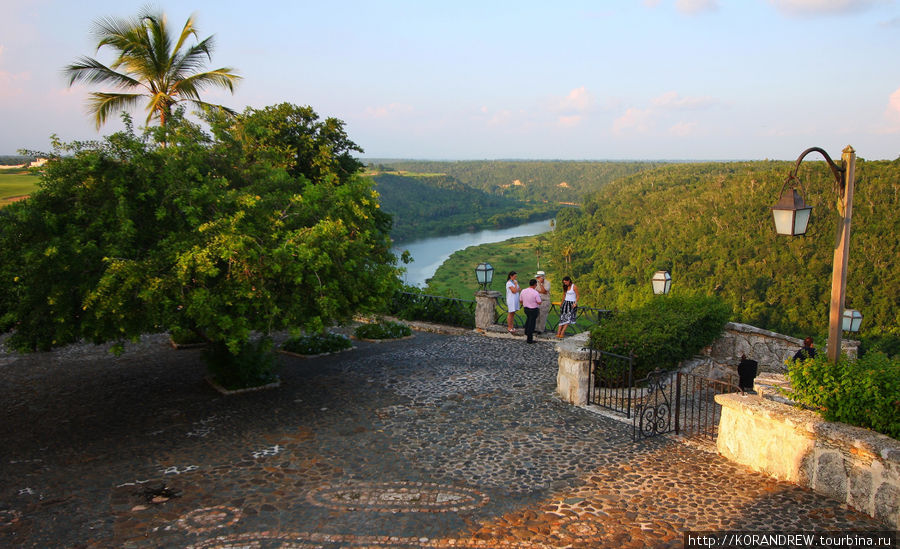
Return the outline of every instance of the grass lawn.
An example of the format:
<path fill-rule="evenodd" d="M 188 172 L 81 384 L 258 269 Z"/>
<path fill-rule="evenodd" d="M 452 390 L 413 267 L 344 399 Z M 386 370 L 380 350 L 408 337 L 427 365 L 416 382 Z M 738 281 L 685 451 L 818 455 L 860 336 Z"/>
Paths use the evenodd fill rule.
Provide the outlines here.
<path fill-rule="evenodd" d="M 12 198 L 17 197 L 26 196 L 35 190 L 39 177 L 28 173 L 27 170 L 4 170 L 0 172 L 0 208 L 12 202 Z"/>
<path fill-rule="evenodd" d="M 494 276 L 491 289 L 504 293 L 507 273 L 512 270 L 518 272 L 521 287 L 526 287 L 529 279 L 533 277 L 538 268 L 535 241 L 536 237 L 531 236 L 511 239 L 503 242 L 472 246 L 453 253 L 437 270 L 426 290 L 428 294 L 469 299 L 474 299 L 474 292 L 479 289 L 474 270 L 478 263 L 489 262 L 494 268 Z M 549 260 L 546 250 L 541 259 L 541 269 L 548 270 Z"/>

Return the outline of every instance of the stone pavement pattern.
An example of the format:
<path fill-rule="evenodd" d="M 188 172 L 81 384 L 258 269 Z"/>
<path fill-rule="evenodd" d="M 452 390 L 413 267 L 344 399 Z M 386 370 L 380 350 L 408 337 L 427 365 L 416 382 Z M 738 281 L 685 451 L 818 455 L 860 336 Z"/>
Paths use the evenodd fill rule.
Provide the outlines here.
<path fill-rule="evenodd" d="M 281 388 L 224 397 L 209 388 L 199 351 L 172 351 L 162 336 L 148 336 L 117 358 L 91 345 L 32 355 L 0 354 L 0 438 L 0 547 L 383 548 L 442 547 L 681 547 L 684 530 L 881 530 L 879 523 L 812 492 L 753 473 L 718 456 L 665 438 L 633 444 L 630 426 L 563 403 L 555 398 L 556 353 L 551 343 L 525 345 L 523 340 L 419 333 L 411 340 L 377 344 L 360 342 L 354 351 L 312 359 L 282 356 Z"/>

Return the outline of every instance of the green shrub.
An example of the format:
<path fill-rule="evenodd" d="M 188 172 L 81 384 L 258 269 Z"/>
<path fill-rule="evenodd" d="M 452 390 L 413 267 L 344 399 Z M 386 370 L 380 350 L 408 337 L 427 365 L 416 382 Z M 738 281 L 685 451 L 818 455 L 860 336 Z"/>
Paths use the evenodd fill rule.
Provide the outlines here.
<path fill-rule="evenodd" d="M 405 320 L 416 320 L 470 328 L 474 328 L 475 322 L 474 303 L 450 298 L 430 296 L 415 291 L 411 292 L 397 292 L 392 300 L 390 312 L 394 315 Z"/>
<path fill-rule="evenodd" d="M 204 357 L 214 381 L 226 389 L 231 390 L 262 386 L 277 381 L 275 356 L 272 352 L 272 344 L 270 339 L 262 338 L 256 341 L 245 342 L 236 354 L 231 351 L 227 345 L 221 342 L 213 342 L 204 350 Z"/>
<path fill-rule="evenodd" d="M 861 357 L 870 352 L 881 352 L 885 354 L 889 357 L 900 357 L 900 328 L 895 328 L 876 334 L 868 334 L 861 338 L 861 343 L 859 352 Z"/>
<path fill-rule="evenodd" d="M 656 368 L 671 370 L 681 361 L 690 358 L 715 341 L 721 334 L 731 315 L 731 308 L 718 297 L 694 296 L 660 296 L 641 307 L 617 314 L 591 330 L 591 346 L 608 352 L 635 357 L 635 379 L 641 379 Z"/>
<path fill-rule="evenodd" d="M 366 339 L 395 339 L 405 337 L 412 334 L 412 330 L 408 325 L 394 322 L 388 321 L 370 324 L 364 324 L 360 326 L 354 331 L 357 338 Z"/>
<path fill-rule="evenodd" d="M 174 328 L 170 330 L 170 337 L 173 342 L 179 345 L 188 345 L 202 343 L 206 343 L 203 339 L 193 331 L 179 328 Z"/>
<path fill-rule="evenodd" d="M 345 336 L 339 334 L 327 333 L 294 337 L 289 339 L 282 344 L 281 348 L 286 351 L 299 354 L 308 355 L 314 355 L 339 351 L 352 347 L 351 341 Z"/>
<path fill-rule="evenodd" d="M 840 422 L 871 429 L 900 440 L 900 358 L 890 358 L 879 352 L 870 352 L 857 360 L 850 359 L 843 354 L 837 363 L 831 363 L 821 354 L 814 359 L 794 362 L 787 373 L 792 386 L 789 396 L 795 401 L 820 411 L 826 420 Z"/>

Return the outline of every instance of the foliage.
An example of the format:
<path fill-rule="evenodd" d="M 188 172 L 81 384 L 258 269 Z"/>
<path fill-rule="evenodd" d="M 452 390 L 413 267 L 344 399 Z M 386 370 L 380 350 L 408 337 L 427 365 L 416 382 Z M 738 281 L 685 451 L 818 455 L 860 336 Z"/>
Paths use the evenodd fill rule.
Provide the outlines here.
<path fill-rule="evenodd" d="M 417 320 L 455 326 L 474 328 L 475 324 L 474 302 L 427 295 L 417 288 L 406 287 L 404 292 L 397 292 L 392 300 L 390 312 L 400 318 L 406 320 Z"/>
<path fill-rule="evenodd" d="M 844 355 L 834 364 L 821 355 L 813 359 L 793 362 L 787 373 L 792 385 L 790 397 L 797 402 L 821 411 L 826 420 L 846 423 L 874 430 L 900 440 L 900 357 L 889 358 L 882 352 L 869 352 L 857 360 L 850 359 Z"/>
<path fill-rule="evenodd" d="M 861 356 L 869 352 L 881 352 L 885 354 L 889 357 L 900 357 L 900 327 L 896 327 L 891 329 L 880 332 L 875 332 L 871 331 L 862 337 L 859 352 Z"/>
<path fill-rule="evenodd" d="M 356 328 L 354 334 L 357 338 L 378 340 L 387 339 L 396 339 L 408 336 L 412 334 L 411 328 L 406 324 L 388 321 L 380 321 L 380 322 L 369 324 L 363 324 Z"/>
<path fill-rule="evenodd" d="M 656 368 L 673 370 L 680 361 L 693 357 L 704 347 L 709 345 L 720 336 L 731 314 L 730 307 L 722 300 L 713 296 L 659 296 L 645 305 L 618 313 L 592 330 L 590 343 L 594 348 L 621 355 L 634 357 L 635 379 L 641 379 Z"/>
<path fill-rule="evenodd" d="M 84 339 L 99 342 L 138 337 L 141 333 L 162 329 L 192 330 L 207 340 L 223 344 L 237 356 L 253 332 L 266 333 L 299 326 L 313 332 L 353 314 L 377 309 L 391 296 L 398 283 L 388 236 L 390 218 L 380 210 L 370 181 L 358 176 L 341 177 L 328 169 L 333 155 L 326 138 L 319 141 L 320 175 L 291 174 L 296 157 L 289 154 L 259 156 L 243 130 L 264 118 L 274 125 L 271 112 L 249 109 L 235 120 L 212 112 L 207 114 L 214 138 L 175 112 L 164 130 L 151 129 L 138 138 L 130 127 L 97 143 L 56 144 L 38 189 L 27 201 L 12 204 L 0 211 L 0 327 L 16 326 L 8 343 L 19 349 L 43 349 Z"/>
<path fill-rule="evenodd" d="M 277 381 L 275 357 L 272 352 L 272 344 L 270 338 L 262 338 L 257 340 L 245 342 L 235 354 L 224 342 L 213 342 L 204 349 L 204 357 L 213 380 L 227 390 L 234 390 L 244 388 L 261 386 Z"/>
<path fill-rule="evenodd" d="M 395 242 L 433 236 L 464 233 L 468 231 L 508 227 L 552 216 L 559 207 L 545 203 L 527 204 L 514 199 L 493 195 L 466 185 L 452 177 L 443 175 L 401 175 L 389 173 L 381 173 L 373 176 L 384 210 L 392 215 L 394 222 L 391 235 Z"/>
<path fill-rule="evenodd" d="M 732 306 L 736 321 L 800 337 L 824 333 L 827 328 L 835 229 L 839 219 L 834 205 L 833 176 L 822 162 L 806 162 L 800 166 L 801 192 L 814 207 L 807 236 L 793 239 L 776 235 L 770 210 L 792 165 L 787 162 L 759 161 L 749 162 L 675 164 L 644 171 L 602 188 L 588 199 L 579 210 L 565 209 L 557 216 L 557 229 L 550 238 L 554 266 L 550 278 L 570 274 L 579 282 L 585 304 L 612 309 L 634 308 L 652 298 L 649 281 L 654 271 L 665 268 L 673 274 L 672 292 L 693 291 L 718 295 Z M 866 315 L 864 329 L 880 330 L 900 326 L 900 271 L 894 268 L 895 258 L 900 257 L 900 217 L 893 214 L 900 209 L 900 161 L 857 161 L 846 303 Z M 563 273 L 565 247 L 572 246 L 571 269 Z"/>
<path fill-rule="evenodd" d="M 78 82 L 94 84 L 107 84 L 121 90 L 129 90 L 135 93 L 92 92 L 89 106 L 99 129 L 110 115 L 135 106 L 141 98 L 148 98 L 148 123 L 155 118 L 164 126 L 175 105 L 182 102 L 189 102 L 198 106 L 229 111 L 223 107 L 203 102 L 200 98 L 200 92 L 209 87 L 225 88 L 232 92 L 234 84 L 240 77 L 233 73 L 233 69 L 226 67 L 204 72 L 196 72 L 211 56 L 214 46 L 213 36 L 208 37 L 189 47 L 185 43 L 190 38 L 199 38 L 193 17 L 189 17 L 178 36 L 172 37 L 164 14 L 144 8 L 135 19 L 104 18 L 94 22 L 98 50 L 108 47 L 117 53 L 116 59 L 108 67 L 94 58 L 83 56 L 64 69 L 70 86 Z"/>
<path fill-rule="evenodd" d="M 179 329 L 177 328 L 170 331 L 170 338 L 176 345 L 188 345 L 205 343 L 204 339 L 194 332 L 189 330 Z"/>
<path fill-rule="evenodd" d="M 654 168 L 664 164 L 659 162 L 627 162 L 621 161 L 589 162 L 567 161 L 381 161 L 391 169 L 419 173 L 443 174 L 453 178 L 466 185 L 493 194 L 526 202 L 543 202 L 551 204 L 569 204 L 580 203 L 584 196 L 599 189 L 608 183 L 635 173 Z"/>
<path fill-rule="evenodd" d="M 326 332 L 293 337 L 284 342 L 281 346 L 282 350 L 304 355 L 314 355 L 339 351 L 353 347 L 351 341 L 344 335 Z"/>

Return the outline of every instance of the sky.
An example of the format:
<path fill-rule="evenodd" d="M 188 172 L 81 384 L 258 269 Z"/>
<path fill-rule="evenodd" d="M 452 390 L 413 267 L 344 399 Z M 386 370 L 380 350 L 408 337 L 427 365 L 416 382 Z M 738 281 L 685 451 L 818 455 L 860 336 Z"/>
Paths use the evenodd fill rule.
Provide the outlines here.
<path fill-rule="evenodd" d="M 232 66 L 243 78 L 233 94 L 215 89 L 206 93 L 204 100 L 242 110 L 286 102 L 312 106 L 320 116 L 343 119 L 348 136 L 365 150 L 363 158 L 450 159 L 686 160 L 795 159 L 806 147 L 821 146 L 837 159 L 849 143 L 863 159 L 897 159 L 900 154 L 900 0 L 647 0 L 435 2 L 423 0 L 161 1 L 149 5 L 162 10 L 176 30 L 193 14 L 201 39 L 214 34 L 217 45 L 207 69 Z M 66 142 L 95 139 L 122 128 L 118 118 L 97 131 L 85 105 L 89 91 L 114 91 L 79 83 L 69 88 L 61 69 L 85 54 L 108 64 L 114 58 L 108 49 L 97 50 L 92 22 L 104 17 L 133 18 L 147 2 L 127 0 L 4 0 L 0 15 L 0 154 L 13 154 L 20 149 L 49 151 L 51 134 Z M 133 115 L 140 126 L 147 114 L 141 107 Z"/>

